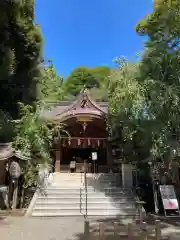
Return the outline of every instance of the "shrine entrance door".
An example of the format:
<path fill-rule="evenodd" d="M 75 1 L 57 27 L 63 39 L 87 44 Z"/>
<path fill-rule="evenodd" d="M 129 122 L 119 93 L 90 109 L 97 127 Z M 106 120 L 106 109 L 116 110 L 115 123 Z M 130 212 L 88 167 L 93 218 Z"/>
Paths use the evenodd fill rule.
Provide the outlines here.
<path fill-rule="evenodd" d="M 93 173 L 97 173 L 102 170 L 101 169 L 102 167 L 100 166 L 105 166 L 106 164 L 106 152 L 104 148 L 69 148 L 63 147 L 62 150 L 62 155 L 63 157 L 61 163 L 61 172 L 64 171 L 70 171 L 70 163 L 71 161 L 75 161 L 76 163 L 76 172 L 81 172 L 84 166 L 84 161 L 86 161 L 88 165 L 88 172 Z M 97 155 L 97 160 L 94 161 L 92 158 L 92 153 L 96 153 Z"/>

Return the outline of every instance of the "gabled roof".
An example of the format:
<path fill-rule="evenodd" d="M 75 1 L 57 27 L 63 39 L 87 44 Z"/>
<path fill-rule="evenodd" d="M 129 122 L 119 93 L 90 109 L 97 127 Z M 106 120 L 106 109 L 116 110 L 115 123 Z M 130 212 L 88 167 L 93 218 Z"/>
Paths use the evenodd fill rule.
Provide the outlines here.
<path fill-rule="evenodd" d="M 46 110 L 43 114 L 43 117 L 54 120 L 62 120 L 65 118 L 77 115 L 89 115 L 102 117 L 106 115 L 108 111 L 108 103 L 102 102 L 104 103 L 97 103 L 93 100 L 91 98 L 89 95 L 88 91 L 85 89 L 81 91 L 77 98 L 74 102 L 61 102 L 57 105 L 51 108 L 51 110 L 47 111 Z"/>
<path fill-rule="evenodd" d="M 21 160 L 29 160 L 29 158 L 25 156 L 24 156 L 19 152 L 15 151 L 13 147 L 11 142 L 9 143 L 0 143 L 0 161 L 2 160 L 6 160 L 12 157 L 16 157 Z"/>

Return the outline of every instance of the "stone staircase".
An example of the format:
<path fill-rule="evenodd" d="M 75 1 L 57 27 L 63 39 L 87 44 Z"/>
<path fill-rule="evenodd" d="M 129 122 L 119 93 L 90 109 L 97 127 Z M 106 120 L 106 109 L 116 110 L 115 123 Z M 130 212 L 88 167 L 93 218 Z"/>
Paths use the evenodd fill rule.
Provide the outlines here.
<path fill-rule="evenodd" d="M 136 215 L 135 200 L 134 196 L 130 189 L 125 189 L 120 186 L 120 176 L 117 174 L 87 174 L 87 187 L 85 190 L 84 179 L 84 175 L 80 173 L 55 173 L 54 178 L 52 183 L 46 190 L 45 194 L 38 193 L 36 199 L 34 199 L 34 204 L 31 204 L 31 216 L 81 216 L 87 213 L 88 217 L 95 216 L 103 216 L 110 217 L 119 216 L 124 217 L 128 216 L 131 217 Z M 86 193 L 87 195 L 87 205 L 86 202 Z"/>

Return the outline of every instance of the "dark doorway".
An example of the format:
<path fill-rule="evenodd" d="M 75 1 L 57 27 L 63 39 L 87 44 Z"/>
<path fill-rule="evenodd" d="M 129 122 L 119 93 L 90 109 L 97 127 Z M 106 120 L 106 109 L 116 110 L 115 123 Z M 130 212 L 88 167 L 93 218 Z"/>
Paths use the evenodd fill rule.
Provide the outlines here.
<path fill-rule="evenodd" d="M 62 157 L 61 164 L 64 165 L 69 165 L 71 161 L 76 161 L 76 164 L 80 166 L 83 166 L 84 161 L 86 160 L 89 165 L 89 171 L 93 173 L 98 172 L 99 166 L 100 165 L 104 165 L 106 164 L 106 160 L 105 149 L 100 149 L 102 148 L 97 149 L 89 148 L 63 148 L 62 151 Z M 97 152 L 97 160 L 95 161 L 92 160 L 92 152 Z M 77 170 L 78 172 L 78 167 Z"/>

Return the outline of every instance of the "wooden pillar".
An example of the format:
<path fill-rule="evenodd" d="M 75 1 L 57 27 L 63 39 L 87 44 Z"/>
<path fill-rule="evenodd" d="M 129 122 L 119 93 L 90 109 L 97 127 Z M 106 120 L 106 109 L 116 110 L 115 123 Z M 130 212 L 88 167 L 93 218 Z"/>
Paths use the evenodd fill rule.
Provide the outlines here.
<path fill-rule="evenodd" d="M 60 163 L 61 159 L 59 158 L 61 158 L 61 154 L 59 149 L 55 150 L 55 172 L 60 172 Z"/>

